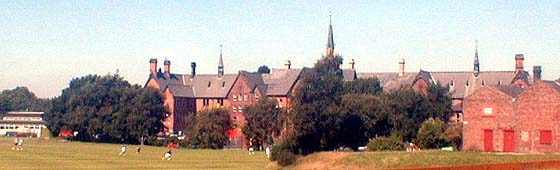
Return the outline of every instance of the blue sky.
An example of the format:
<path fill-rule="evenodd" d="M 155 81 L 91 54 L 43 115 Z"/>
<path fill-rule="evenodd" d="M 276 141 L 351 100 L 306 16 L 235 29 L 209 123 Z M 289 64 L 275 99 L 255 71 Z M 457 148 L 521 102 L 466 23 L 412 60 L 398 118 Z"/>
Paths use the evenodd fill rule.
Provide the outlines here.
<path fill-rule="evenodd" d="M 292 60 L 292 67 L 312 66 L 325 50 L 330 8 L 334 29 L 335 51 L 344 56 L 346 69 L 351 58 L 355 59 L 357 72 L 392 72 L 397 70 L 397 63 L 400 58 L 406 59 L 406 71 L 417 71 L 421 69 L 433 71 L 471 71 L 476 39 L 479 41 L 479 53 L 482 71 L 497 70 L 514 70 L 514 55 L 520 53 L 525 54 L 525 69 L 531 71 L 533 65 L 542 65 L 544 79 L 556 79 L 560 77 L 560 1 L 286 1 L 199 1 L 193 2 L 175 1 L 0 1 L 0 90 L 12 89 L 18 86 L 27 86 L 39 97 L 57 97 L 72 78 L 92 74 L 114 73 L 118 69 L 120 74 L 132 83 L 144 84 L 147 78 L 149 58 L 158 58 L 160 66 L 165 58 L 171 60 L 171 71 L 177 73 L 190 73 L 190 62 L 197 62 L 197 73 L 216 73 L 219 53 L 219 45 L 223 45 L 225 73 L 235 73 L 239 70 L 256 71 L 259 66 L 266 65 L 272 68 L 281 68 L 286 59 Z"/>

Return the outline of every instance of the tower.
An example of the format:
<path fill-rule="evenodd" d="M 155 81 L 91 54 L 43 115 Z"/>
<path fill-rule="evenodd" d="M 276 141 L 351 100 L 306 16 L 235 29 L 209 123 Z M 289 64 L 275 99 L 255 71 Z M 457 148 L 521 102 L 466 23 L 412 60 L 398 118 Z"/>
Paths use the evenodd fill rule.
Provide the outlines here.
<path fill-rule="evenodd" d="M 224 68 L 222 56 L 222 45 L 220 45 L 220 53 L 218 67 L 218 76 L 221 77 L 224 75 Z"/>
<path fill-rule="evenodd" d="M 328 38 L 326 47 L 326 51 L 325 55 L 328 57 L 333 57 L 334 55 L 334 41 L 333 37 L 332 20 L 332 16 L 329 10 L 329 23 L 328 34 Z"/>
<path fill-rule="evenodd" d="M 474 64 L 473 73 L 474 77 L 478 77 L 478 76 L 480 72 L 480 68 L 478 56 L 478 41 L 475 41 L 475 53 Z"/>

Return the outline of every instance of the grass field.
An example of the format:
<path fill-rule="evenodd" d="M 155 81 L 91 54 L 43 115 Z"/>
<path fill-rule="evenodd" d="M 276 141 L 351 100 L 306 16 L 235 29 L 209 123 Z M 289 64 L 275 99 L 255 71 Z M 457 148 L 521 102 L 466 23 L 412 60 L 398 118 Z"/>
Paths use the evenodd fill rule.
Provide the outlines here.
<path fill-rule="evenodd" d="M 39 169 L 43 170 L 54 169 L 138 169 L 218 169 L 263 169 L 271 162 L 266 159 L 264 152 L 258 152 L 254 155 L 248 155 L 247 151 L 233 150 L 209 150 L 173 149 L 173 160 L 167 161 L 161 159 L 162 155 L 168 150 L 164 147 L 145 146 L 140 154 L 135 154 L 137 145 L 128 145 L 128 151 L 126 156 L 119 156 L 120 149 L 121 145 L 78 142 L 62 142 L 54 139 L 48 140 L 31 139 L 25 138 L 24 151 L 19 151 L 11 150 L 13 138 L 0 137 L 0 169 L 6 170 L 19 169 Z"/>
<path fill-rule="evenodd" d="M 560 160 L 560 154 L 526 154 L 528 155 L 518 154 L 488 153 L 470 152 L 455 152 L 435 150 L 417 152 L 324 152 L 312 154 L 298 159 L 296 165 L 285 167 L 285 169 L 296 169 L 300 170 L 311 169 L 373 169 L 396 168 L 419 167 L 449 166 L 460 165 L 493 164 L 498 163 L 521 162 L 548 160 Z"/>

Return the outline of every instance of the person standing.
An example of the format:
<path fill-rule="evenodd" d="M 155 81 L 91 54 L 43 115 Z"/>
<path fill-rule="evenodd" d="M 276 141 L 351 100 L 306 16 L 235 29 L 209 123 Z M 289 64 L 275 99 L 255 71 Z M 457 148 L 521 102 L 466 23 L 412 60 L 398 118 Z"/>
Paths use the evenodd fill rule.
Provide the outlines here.
<path fill-rule="evenodd" d="M 269 158 L 270 160 L 270 148 L 271 147 L 267 146 L 265 148 L 265 153 L 268 159 Z"/>
<path fill-rule="evenodd" d="M 14 144 L 12 148 L 12 150 L 14 150 L 18 149 L 19 151 L 18 146 L 18 141 L 19 143 L 18 137 L 15 137 L 14 140 Z"/>
<path fill-rule="evenodd" d="M 121 153 L 120 151 L 119 155 L 124 156 L 125 156 L 127 148 L 127 147 L 123 145 L 121 148 Z"/>
<path fill-rule="evenodd" d="M 17 150 L 23 150 L 24 139 L 23 141 L 23 139 L 19 139 L 18 143 L 17 144 L 18 148 L 17 146 Z"/>

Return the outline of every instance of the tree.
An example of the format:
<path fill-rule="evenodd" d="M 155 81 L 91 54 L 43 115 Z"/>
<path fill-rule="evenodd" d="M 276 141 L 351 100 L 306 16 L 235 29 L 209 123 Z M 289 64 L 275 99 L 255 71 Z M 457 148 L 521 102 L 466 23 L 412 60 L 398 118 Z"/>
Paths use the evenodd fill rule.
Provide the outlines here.
<path fill-rule="evenodd" d="M 337 135 L 340 145 L 346 146 L 356 150 L 360 146 L 364 146 L 368 143 L 369 139 L 375 137 L 377 133 L 376 125 L 380 124 L 384 117 L 383 110 L 379 97 L 368 94 L 347 94 L 342 96 L 341 114 L 340 127 L 337 131 Z"/>
<path fill-rule="evenodd" d="M 270 72 L 270 70 L 268 66 L 264 65 L 263 65 L 259 67 L 257 73 L 262 74 L 269 74 Z"/>
<path fill-rule="evenodd" d="M 435 119 L 439 119 L 445 121 L 443 122 L 448 122 L 449 120 L 450 113 L 452 112 L 451 106 L 452 104 L 451 95 L 449 91 L 449 87 L 447 86 L 442 86 L 440 82 L 435 84 L 431 84 L 430 87 L 428 95 L 426 96 L 429 102 L 428 101 L 428 105 L 427 116 Z"/>
<path fill-rule="evenodd" d="M 48 100 L 46 99 L 40 99 L 36 97 L 34 93 L 33 93 L 26 87 L 17 87 L 12 90 L 5 90 L 0 93 L 0 114 L 4 113 L 8 111 L 37 111 L 41 112 L 45 110 Z"/>
<path fill-rule="evenodd" d="M 380 95 L 383 91 L 383 89 L 379 80 L 375 77 L 371 78 L 365 78 L 367 79 L 360 78 L 353 81 L 350 81 L 344 82 L 344 94 L 363 94 Z"/>
<path fill-rule="evenodd" d="M 342 72 L 339 67 L 342 62 L 342 56 L 336 56 L 332 57 L 324 57 L 317 62 L 313 68 L 308 71 L 304 72 L 300 81 L 301 84 L 299 88 L 296 88 L 294 96 L 292 100 L 294 106 L 292 112 L 295 118 L 289 119 L 294 121 L 294 128 L 296 144 L 293 151 L 302 154 L 307 154 L 318 151 L 325 150 L 331 150 L 339 146 L 338 139 L 335 134 L 340 124 L 341 117 L 339 113 L 339 107 L 341 103 L 342 85 Z"/>
<path fill-rule="evenodd" d="M 56 134 L 61 130 L 71 130 L 79 132 L 75 139 L 83 141 L 138 143 L 138 139 L 143 136 L 152 136 L 163 130 L 162 120 L 166 111 L 163 105 L 163 99 L 157 90 L 150 88 L 142 88 L 138 85 L 132 86 L 120 76 L 118 74 L 112 75 L 109 74 L 104 76 L 90 75 L 73 79 L 70 83 L 69 87 L 63 90 L 62 95 L 53 99 L 49 106 L 45 117 L 47 122 L 47 126 L 52 132 Z"/>
<path fill-rule="evenodd" d="M 384 116 L 387 116 L 385 121 L 390 124 L 391 130 L 387 133 L 394 133 L 401 138 L 406 141 L 410 141 L 415 138 L 418 131 L 419 125 L 423 122 L 428 119 L 428 115 L 426 114 L 428 109 L 428 100 L 422 95 L 414 91 L 410 88 L 406 88 L 394 92 L 383 95 L 383 102 L 384 112 L 388 113 Z M 381 134 L 387 136 L 392 134 Z"/>
<path fill-rule="evenodd" d="M 246 123 L 242 130 L 248 142 L 251 139 L 256 142 L 255 146 L 262 146 L 264 143 L 269 145 L 273 143 L 273 137 L 279 134 L 281 129 L 282 121 L 280 120 L 280 116 L 284 111 L 280 108 L 278 108 L 276 100 L 271 99 L 267 98 L 263 98 L 256 103 L 252 105 L 245 107 L 243 111 L 245 117 Z"/>
<path fill-rule="evenodd" d="M 228 111 L 222 108 L 214 108 L 212 109 L 205 109 L 198 112 L 196 114 L 194 117 L 194 121 L 189 121 L 195 125 L 188 133 L 191 144 L 199 148 L 221 149 L 227 144 L 228 138 L 226 130 L 231 128 L 231 124 Z"/>
<path fill-rule="evenodd" d="M 421 124 L 421 126 L 418 132 L 417 139 L 416 139 L 419 146 L 419 147 L 424 148 L 435 149 L 439 148 L 448 144 L 445 139 L 444 136 L 444 132 L 446 131 L 446 127 L 445 122 L 442 121 L 438 119 L 432 119 L 430 118 Z"/>

